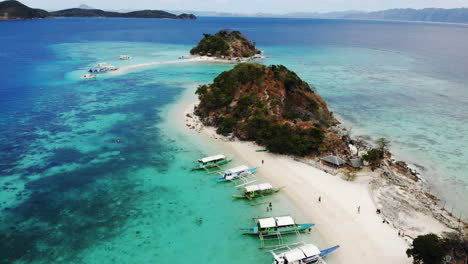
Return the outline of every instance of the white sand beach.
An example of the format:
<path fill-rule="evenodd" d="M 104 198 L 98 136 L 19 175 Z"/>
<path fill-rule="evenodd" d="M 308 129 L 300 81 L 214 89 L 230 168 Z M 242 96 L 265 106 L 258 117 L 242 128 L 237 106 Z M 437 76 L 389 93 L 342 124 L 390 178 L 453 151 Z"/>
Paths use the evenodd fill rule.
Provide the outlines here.
<path fill-rule="evenodd" d="M 251 61 L 255 59 L 253 58 L 242 59 L 240 57 L 239 60 L 235 59 L 224 59 L 215 57 L 201 56 L 188 56 L 177 60 L 169 61 L 159 61 L 143 63 L 130 65 L 121 67 L 117 70 L 109 73 L 116 75 L 120 75 L 125 74 L 131 71 L 136 69 L 158 65 L 167 64 L 177 64 L 197 62 L 198 63 L 223 63 L 232 64 L 242 62 Z"/>
<path fill-rule="evenodd" d="M 319 232 L 325 243 L 331 246 L 338 244 L 342 247 L 327 258 L 335 263 L 355 263 L 372 264 L 379 263 L 398 264 L 412 263 L 405 253 L 411 242 L 410 238 L 398 236 L 398 231 L 387 223 L 383 223 L 382 215 L 376 214 L 377 207 L 374 202 L 369 188 L 370 176 L 360 176 L 357 180 L 350 182 L 287 156 L 255 151 L 263 148 L 251 142 L 231 141 L 216 134 L 214 128 L 204 127 L 195 117 L 191 118 L 193 110 L 195 97 L 187 92 L 185 96 L 168 116 L 189 133 L 199 133 L 225 148 L 227 153 L 232 153 L 239 160 L 250 166 L 261 166 L 259 176 L 276 186 L 285 186 L 283 192 L 290 201 L 312 222 L 316 224 L 315 232 Z M 424 216 L 419 219 L 414 219 L 414 224 L 424 226 L 424 231 L 436 232 L 449 231 L 444 225 L 428 216 Z M 266 163 L 262 167 L 262 160 Z M 321 196 L 321 203 L 317 200 Z M 361 209 L 358 214 L 358 205 Z"/>

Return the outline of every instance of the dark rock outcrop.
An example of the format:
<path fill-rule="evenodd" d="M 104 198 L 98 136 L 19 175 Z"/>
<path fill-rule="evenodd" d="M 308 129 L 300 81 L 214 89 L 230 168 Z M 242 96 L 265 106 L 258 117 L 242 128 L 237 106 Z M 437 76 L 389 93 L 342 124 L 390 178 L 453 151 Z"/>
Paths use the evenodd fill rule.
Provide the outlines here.
<path fill-rule="evenodd" d="M 256 48 L 254 43 L 249 40 L 248 38 L 238 31 L 221 30 L 221 31 L 214 35 L 208 34 L 204 34 L 204 38 L 199 42 L 200 43 L 189 52 L 193 55 L 212 56 L 230 58 L 241 57 L 248 58 L 260 53 L 260 51 Z"/>

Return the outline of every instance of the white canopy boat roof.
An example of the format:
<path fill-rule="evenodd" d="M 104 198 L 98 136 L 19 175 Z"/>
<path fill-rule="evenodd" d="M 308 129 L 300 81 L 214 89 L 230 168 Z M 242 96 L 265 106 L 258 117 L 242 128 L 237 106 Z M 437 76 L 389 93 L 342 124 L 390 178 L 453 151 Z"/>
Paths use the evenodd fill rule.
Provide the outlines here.
<path fill-rule="evenodd" d="M 287 226 L 291 226 L 296 224 L 294 220 L 291 216 L 280 216 L 278 217 L 258 218 L 256 219 L 258 223 L 260 228 L 280 227 Z"/>
<path fill-rule="evenodd" d="M 314 245 L 312 244 L 302 244 L 301 246 L 294 248 L 284 247 L 289 250 L 287 250 L 282 252 L 283 253 L 276 254 L 275 251 L 277 250 L 270 251 L 278 262 L 279 263 L 284 263 L 287 259 L 287 263 L 301 263 L 300 261 L 307 258 L 314 258 L 312 257 L 316 256 L 317 260 L 320 256 L 321 251 Z"/>
<path fill-rule="evenodd" d="M 240 165 L 242 166 L 239 166 L 229 169 L 224 172 L 226 174 L 233 174 L 242 172 L 248 170 L 248 167 L 244 165 Z"/>
<path fill-rule="evenodd" d="M 249 192 L 260 191 L 266 190 L 273 189 L 273 186 L 271 184 L 267 183 L 262 183 L 264 184 L 252 185 L 251 185 L 244 187 L 245 192 Z"/>
<path fill-rule="evenodd" d="M 258 219 L 258 221 L 260 228 L 267 228 L 276 227 L 276 222 L 274 218 L 272 217 L 270 218 L 266 218 Z"/>
<path fill-rule="evenodd" d="M 294 219 L 290 216 L 281 216 L 279 217 L 275 217 L 276 222 L 278 226 L 286 226 L 295 225 L 295 223 Z"/>
<path fill-rule="evenodd" d="M 222 160 L 226 159 L 226 156 L 221 154 L 217 155 L 216 155 L 208 157 L 203 158 L 198 160 L 198 162 L 205 163 L 215 161 Z"/>

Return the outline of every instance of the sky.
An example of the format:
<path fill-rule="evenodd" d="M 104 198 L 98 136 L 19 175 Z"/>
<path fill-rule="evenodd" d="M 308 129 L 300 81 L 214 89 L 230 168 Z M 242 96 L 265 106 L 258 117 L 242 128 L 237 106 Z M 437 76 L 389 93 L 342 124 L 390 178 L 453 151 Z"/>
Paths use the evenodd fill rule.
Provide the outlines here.
<path fill-rule="evenodd" d="M 154 9 L 163 10 L 183 10 L 206 11 L 212 11 L 236 13 L 269 13 L 282 14 L 292 12 L 326 12 L 350 10 L 374 11 L 395 8 L 415 8 L 417 9 L 429 7 L 449 8 L 468 7 L 468 0 L 136 0 L 132 1 L 126 0 L 19 0 L 23 3 L 34 8 L 40 8 L 48 10 L 56 10 L 68 8 L 77 7 L 82 4 L 86 4 L 95 8 L 110 10 L 117 10 L 121 9 L 128 10 Z"/>

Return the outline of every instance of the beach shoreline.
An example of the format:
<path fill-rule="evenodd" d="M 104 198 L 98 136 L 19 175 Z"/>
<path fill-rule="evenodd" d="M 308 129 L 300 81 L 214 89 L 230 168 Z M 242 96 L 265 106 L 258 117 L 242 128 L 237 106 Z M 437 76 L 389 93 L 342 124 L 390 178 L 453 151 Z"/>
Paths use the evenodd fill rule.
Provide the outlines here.
<path fill-rule="evenodd" d="M 250 167 L 266 162 L 258 173 L 260 177 L 278 187 L 285 186 L 283 193 L 300 211 L 309 220 L 317 225 L 314 232 L 318 232 L 324 239 L 325 244 L 332 246 L 338 244 L 342 247 L 336 253 L 329 257 L 334 263 L 356 262 L 363 263 L 374 263 L 378 261 L 384 263 L 411 263 L 411 259 L 407 257 L 405 252 L 416 235 L 433 232 L 438 234 L 454 231 L 431 216 L 424 213 L 417 213 L 416 219 L 412 219 L 411 225 L 421 226 L 416 230 L 401 230 L 396 223 L 389 223 L 383 214 L 375 213 L 381 207 L 380 193 L 375 194 L 376 186 L 375 179 L 378 175 L 368 169 L 363 169 L 356 181 L 347 181 L 338 175 L 333 175 L 308 164 L 306 160 L 264 152 L 255 152 L 264 148 L 252 142 L 247 142 L 218 135 L 213 127 L 205 127 L 193 113 L 197 100 L 193 93 L 195 89 L 188 89 L 172 110 L 172 116 L 178 116 L 177 126 L 189 133 L 198 133 L 208 140 L 220 146 Z"/>

